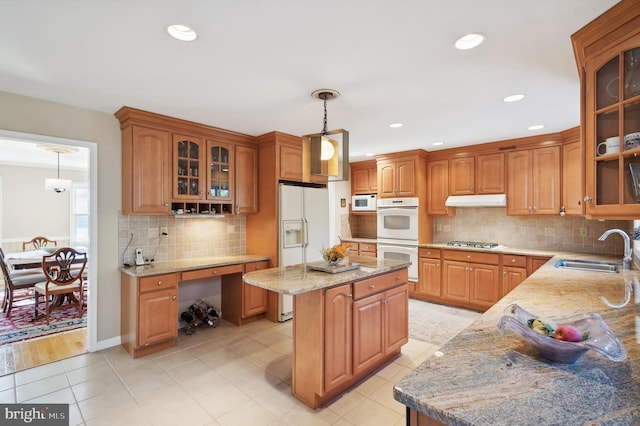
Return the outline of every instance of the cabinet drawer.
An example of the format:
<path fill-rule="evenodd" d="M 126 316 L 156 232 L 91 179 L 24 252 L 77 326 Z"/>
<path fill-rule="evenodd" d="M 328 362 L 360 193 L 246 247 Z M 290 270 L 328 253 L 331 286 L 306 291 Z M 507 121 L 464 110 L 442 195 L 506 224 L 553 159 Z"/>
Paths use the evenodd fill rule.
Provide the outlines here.
<path fill-rule="evenodd" d="M 259 261 L 247 263 L 244 266 L 244 272 L 246 273 L 254 271 L 262 270 L 270 268 L 269 267 L 269 263 L 268 259 L 263 261 Z"/>
<path fill-rule="evenodd" d="M 374 251 L 360 251 L 359 255 L 361 256 L 370 257 L 377 257 L 377 253 L 374 249 Z"/>
<path fill-rule="evenodd" d="M 201 269 L 190 271 L 182 272 L 182 276 L 181 280 L 184 281 L 199 279 L 204 278 L 215 277 L 229 274 L 240 273 L 244 272 L 244 264 L 238 264 L 236 265 L 224 266 L 213 268 L 209 268 Z"/>
<path fill-rule="evenodd" d="M 441 257 L 441 250 L 439 249 L 427 248 L 419 248 L 419 257 L 433 258 L 438 259 Z"/>
<path fill-rule="evenodd" d="M 527 263 L 527 257 L 523 255 L 503 255 L 502 260 L 502 264 L 503 266 L 526 267 Z"/>
<path fill-rule="evenodd" d="M 359 243 L 359 252 L 376 252 L 377 248 L 377 244 L 373 243 Z"/>
<path fill-rule="evenodd" d="M 158 290 L 168 288 L 172 288 L 177 286 L 177 274 L 173 273 L 174 274 L 154 275 L 156 276 L 143 277 L 139 279 L 139 289 L 140 293 Z"/>
<path fill-rule="evenodd" d="M 355 301 L 362 298 L 394 287 L 407 282 L 408 280 L 408 269 L 402 269 L 404 270 L 397 271 L 363 280 L 353 284 L 353 297 Z"/>
<path fill-rule="evenodd" d="M 450 260 L 455 260 L 459 261 L 479 263 L 492 264 L 499 265 L 499 254 L 495 254 L 482 252 L 468 251 L 444 250 L 444 258 Z"/>

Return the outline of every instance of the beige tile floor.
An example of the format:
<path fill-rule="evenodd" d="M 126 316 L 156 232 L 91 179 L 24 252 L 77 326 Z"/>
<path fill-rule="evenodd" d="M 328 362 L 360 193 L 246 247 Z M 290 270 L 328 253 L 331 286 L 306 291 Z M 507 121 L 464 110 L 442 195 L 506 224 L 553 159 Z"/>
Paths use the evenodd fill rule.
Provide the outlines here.
<path fill-rule="evenodd" d="M 392 386 L 438 349 L 439 345 L 411 338 L 403 347 L 401 356 L 325 408 L 312 410 L 291 396 L 291 321 L 278 324 L 263 320 L 239 328 L 223 320 L 218 328 L 198 329 L 195 334 L 188 336 L 181 332 L 175 348 L 134 360 L 120 346 L 71 358 L 0 377 L 0 402 L 70 403 L 70 425 L 235 425 L 405 425 L 405 407 L 393 399 Z M 467 314 L 451 321 L 452 327 L 463 328 L 470 320 Z M 433 309 L 440 309 L 437 305 L 425 305 Z"/>

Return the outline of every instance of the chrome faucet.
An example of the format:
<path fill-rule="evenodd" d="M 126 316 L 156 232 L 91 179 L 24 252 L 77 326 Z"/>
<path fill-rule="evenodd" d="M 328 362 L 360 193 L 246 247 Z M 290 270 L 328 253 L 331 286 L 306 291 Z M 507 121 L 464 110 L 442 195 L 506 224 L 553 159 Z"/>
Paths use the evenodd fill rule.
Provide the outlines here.
<path fill-rule="evenodd" d="M 623 269 L 631 269 L 632 261 L 632 251 L 630 243 L 630 238 L 628 234 L 622 230 L 618 229 L 610 229 L 603 233 L 598 239 L 599 241 L 603 241 L 610 235 L 614 233 L 620 234 L 623 237 L 625 246 L 624 252 L 623 263 Z"/>

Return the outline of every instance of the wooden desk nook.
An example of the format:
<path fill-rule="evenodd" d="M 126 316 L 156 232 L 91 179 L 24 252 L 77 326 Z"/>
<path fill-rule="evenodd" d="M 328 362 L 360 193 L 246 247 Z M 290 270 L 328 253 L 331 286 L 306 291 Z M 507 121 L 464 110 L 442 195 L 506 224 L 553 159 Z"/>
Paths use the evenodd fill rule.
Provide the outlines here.
<path fill-rule="evenodd" d="M 180 282 L 211 277 L 221 277 L 222 315 L 224 319 L 238 325 L 262 318 L 267 310 L 267 290 L 242 283 L 242 273 L 268 268 L 269 260 L 266 256 L 248 255 L 238 255 L 178 260 L 137 267 L 121 268 L 121 339 L 123 347 L 135 358 L 157 352 L 174 346 L 178 331 L 178 291 Z"/>

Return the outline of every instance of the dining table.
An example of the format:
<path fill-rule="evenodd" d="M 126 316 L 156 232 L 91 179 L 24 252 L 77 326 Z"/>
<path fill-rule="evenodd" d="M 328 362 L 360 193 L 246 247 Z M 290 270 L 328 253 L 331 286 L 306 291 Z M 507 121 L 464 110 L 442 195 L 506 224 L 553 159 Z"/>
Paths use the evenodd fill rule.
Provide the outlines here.
<path fill-rule="evenodd" d="M 37 269 L 41 271 L 43 266 L 43 257 L 50 255 L 62 247 L 42 247 L 38 249 L 16 252 L 9 252 L 5 254 L 5 260 L 10 269 L 17 271 L 24 271 L 32 269 Z M 59 296 L 55 296 L 51 304 L 53 306 L 61 306 L 67 298 L 74 302 L 77 298 L 71 293 Z M 34 305 L 34 318 L 30 321 L 36 321 L 44 316 L 38 315 Z M 72 263 L 83 263 L 84 257 L 76 257 Z M 47 266 L 56 266 L 57 262 L 53 259 L 47 262 Z M 82 248 L 74 248 L 80 253 L 86 253 L 86 249 Z"/>
<path fill-rule="evenodd" d="M 11 269 L 16 271 L 32 269 L 42 269 L 42 265 L 43 257 L 53 254 L 54 252 L 63 247 L 43 247 L 39 249 L 16 252 L 9 252 L 5 254 L 5 258 L 8 265 Z M 75 259 L 73 263 L 81 263 L 84 259 L 82 256 Z M 53 266 L 57 263 L 53 259 L 47 263 L 47 265 Z M 76 248 L 79 253 L 87 252 L 82 249 Z"/>

